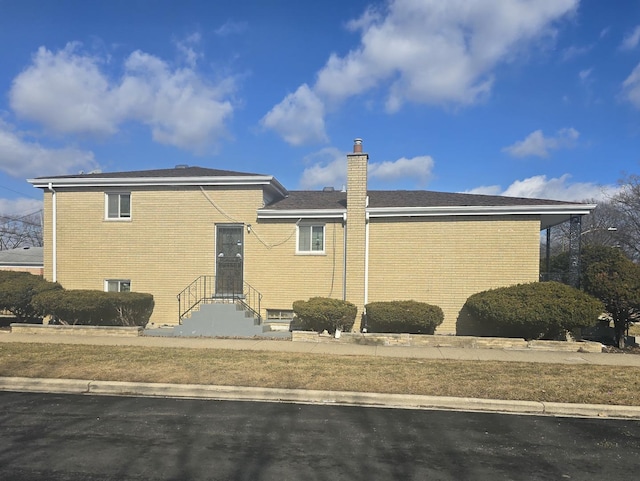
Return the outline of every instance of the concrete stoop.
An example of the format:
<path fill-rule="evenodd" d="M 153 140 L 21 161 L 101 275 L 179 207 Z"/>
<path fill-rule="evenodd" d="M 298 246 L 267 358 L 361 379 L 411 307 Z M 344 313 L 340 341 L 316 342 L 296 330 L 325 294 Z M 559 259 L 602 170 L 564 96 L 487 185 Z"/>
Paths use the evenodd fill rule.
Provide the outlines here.
<path fill-rule="evenodd" d="M 396 334 L 386 333 L 341 333 L 339 337 L 307 331 L 292 331 L 292 341 L 305 342 L 314 342 L 318 343 L 325 342 L 367 345 L 420 347 L 442 347 L 523 350 L 572 352 L 602 352 L 604 346 L 600 343 L 589 341 L 551 341 L 537 340 L 527 341 L 523 339 L 441 335 Z"/>
<path fill-rule="evenodd" d="M 190 318 L 184 319 L 181 325 L 155 329 L 148 329 L 144 331 L 144 336 L 182 337 L 290 337 L 288 330 L 284 331 L 273 327 L 269 324 L 262 324 L 248 311 L 233 303 L 208 303 L 201 305 L 199 310 L 193 313 Z"/>

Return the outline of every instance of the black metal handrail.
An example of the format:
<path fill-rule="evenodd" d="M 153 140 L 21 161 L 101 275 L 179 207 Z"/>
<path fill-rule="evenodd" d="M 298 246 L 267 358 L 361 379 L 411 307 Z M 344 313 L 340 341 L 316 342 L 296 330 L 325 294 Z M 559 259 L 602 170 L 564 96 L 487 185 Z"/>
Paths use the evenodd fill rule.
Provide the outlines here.
<path fill-rule="evenodd" d="M 183 319 L 190 316 L 193 311 L 203 303 L 209 303 L 218 301 L 227 302 L 232 302 L 240 305 L 245 309 L 249 311 L 261 322 L 261 304 L 262 294 L 245 281 L 241 284 L 232 278 L 225 278 L 206 275 L 202 275 L 197 278 L 177 295 L 179 312 L 179 322 L 182 324 Z"/>

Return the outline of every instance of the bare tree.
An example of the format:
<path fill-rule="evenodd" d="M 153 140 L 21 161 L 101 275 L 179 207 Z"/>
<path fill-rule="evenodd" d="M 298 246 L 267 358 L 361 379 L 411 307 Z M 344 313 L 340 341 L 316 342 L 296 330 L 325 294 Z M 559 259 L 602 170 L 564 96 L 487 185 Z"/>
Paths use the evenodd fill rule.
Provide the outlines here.
<path fill-rule="evenodd" d="M 42 211 L 38 211 L 22 216 L 0 215 L 0 250 L 5 250 L 28 246 L 35 247 L 39 247 L 43 246 L 42 226 Z"/>
<path fill-rule="evenodd" d="M 629 175 L 620 181 L 620 190 L 612 199 L 612 203 L 619 212 L 621 216 L 620 223 L 618 230 L 618 240 L 625 253 L 633 260 L 637 262 L 640 261 L 640 175 Z"/>

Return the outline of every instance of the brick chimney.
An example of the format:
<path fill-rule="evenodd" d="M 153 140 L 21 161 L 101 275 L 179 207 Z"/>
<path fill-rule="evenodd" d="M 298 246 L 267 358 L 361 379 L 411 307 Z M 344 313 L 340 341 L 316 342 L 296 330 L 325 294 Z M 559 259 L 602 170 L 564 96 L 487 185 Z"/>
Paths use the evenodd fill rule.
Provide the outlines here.
<path fill-rule="evenodd" d="M 365 261 L 366 245 L 366 208 L 368 203 L 367 188 L 367 177 L 368 155 L 362 151 L 362 139 L 356 138 L 354 142 L 353 153 L 347 154 L 347 208 L 346 231 L 347 240 L 346 245 L 346 300 L 356 305 L 358 309 L 356 320 L 353 328 L 356 332 L 360 330 L 361 316 L 364 312 L 365 298 L 365 273 L 366 265 Z"/>

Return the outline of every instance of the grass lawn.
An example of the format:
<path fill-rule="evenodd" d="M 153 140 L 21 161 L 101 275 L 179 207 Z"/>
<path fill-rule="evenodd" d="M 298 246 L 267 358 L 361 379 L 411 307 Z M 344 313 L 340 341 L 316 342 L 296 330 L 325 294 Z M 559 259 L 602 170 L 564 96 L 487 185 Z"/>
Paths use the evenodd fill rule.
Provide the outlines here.
<path fill-rule="evenodd" d="M 202 349 L 97 346 L 50 344 L 2 343 L 0 347 L 0 376 L 8 376 L 203 384 L 411 394 L 557 402 L 640 405 L 640 368 L 584 365 L 566 365 L 527 363 L 382 358 L 378 357 Z"/>

